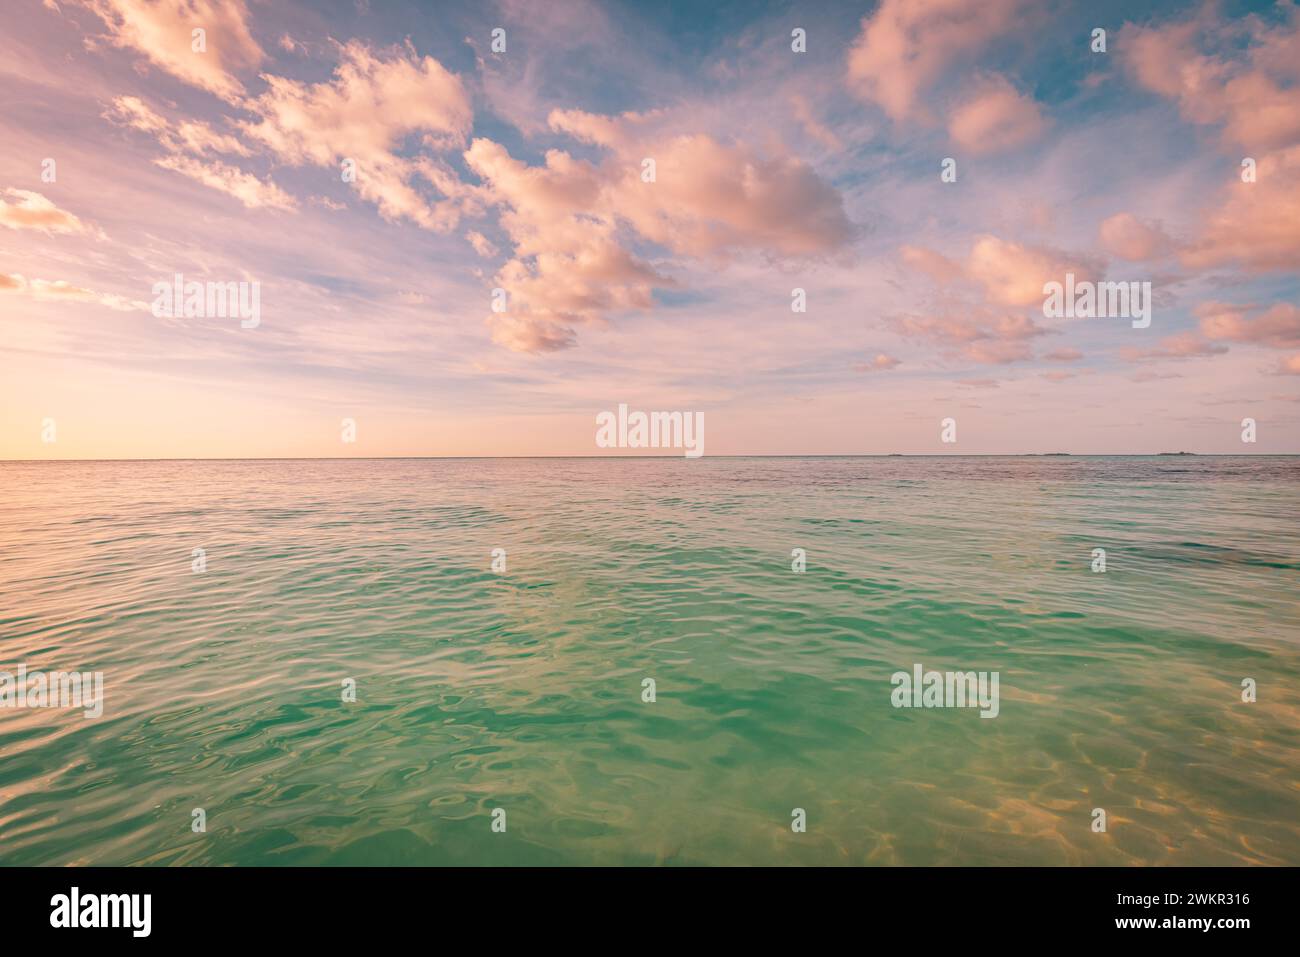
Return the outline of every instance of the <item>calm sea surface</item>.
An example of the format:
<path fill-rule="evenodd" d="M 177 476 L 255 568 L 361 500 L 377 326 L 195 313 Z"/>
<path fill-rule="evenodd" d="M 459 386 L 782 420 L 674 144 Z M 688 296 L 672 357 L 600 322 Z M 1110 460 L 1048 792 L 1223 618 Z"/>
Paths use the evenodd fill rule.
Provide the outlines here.
<path fill-rule="evenodd" d="M 103 671 L 104 716 L 87 721 L 81 711 L 0 708 L 0 864 L 1300 864 L 1300 457 L 930 458 L 392 460 L 0 463 L 0 669 Z M 972 709 L 893 709 L 889 676 L 918 662 L 928 669 L 1000 672 L 1000 716 L 989 721 Z M 791 832 L 792 809 L 806 809 L 808 833 Z M 1108 832 L 1092 833 L 1092 808 L 1106 809 Z M 1242 703 L 1242 679 L 1258 682 L 1258 702 Z M 507 833 L 492 833 L 492 809 L 506 809 Z M 793 548 L 806 549 L 807 572 L 791 572 Z M 1093 548 L 1106 549 L 1107 572 L 1091 571 Z M 344 679 L 356 680 L 357 703 L 341 701 Z M 193 809 L 206 811 L 207 833 L 191 830 Z M 506 549 L 506 574 L 490 569 L 496 548 Z M 656 680 L 657 701 L 641 701 L 645 677 Z M 204 549 L 207 571 L 192 572 L 194 548 Z"/>

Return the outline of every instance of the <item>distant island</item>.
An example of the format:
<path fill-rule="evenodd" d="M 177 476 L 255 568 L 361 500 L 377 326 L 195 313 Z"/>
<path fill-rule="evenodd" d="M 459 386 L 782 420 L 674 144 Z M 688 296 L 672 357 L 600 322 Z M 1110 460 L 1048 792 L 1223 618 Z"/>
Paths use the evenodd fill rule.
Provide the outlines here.
<path fill-rule="evenodd" d="M 1159 456 L 1186 456 L 1198 454 L 1184 451 L 1179 452 L 1166 452 L 1158 453 Z"/>

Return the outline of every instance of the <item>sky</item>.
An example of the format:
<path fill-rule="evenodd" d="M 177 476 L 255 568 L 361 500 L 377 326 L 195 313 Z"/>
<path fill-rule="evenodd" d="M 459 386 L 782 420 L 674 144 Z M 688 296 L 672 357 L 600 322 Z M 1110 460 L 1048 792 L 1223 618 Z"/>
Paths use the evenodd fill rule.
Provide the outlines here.
<path fill-rule="evenodd" d="M 618 408 L 703 414 L 706 454 L 1300 453 L 1300 13 L 1292 3 L 1035 3 L 1030 0 L 885 0 L 879 3 L 386 2 L 367 0 L 10 0 L 0 37 L 0 459 L 660 454 L 664 451 L 596 447 L 596 416 Z M 1069 276 L 1080 282 L 1150 283 L 1150 322 L 1045 315 L 1045 286 Z M 159 296 L 179 275 L 184 283 L 241 284 L 257 318 L 213 305 L 169 315 Z"/>

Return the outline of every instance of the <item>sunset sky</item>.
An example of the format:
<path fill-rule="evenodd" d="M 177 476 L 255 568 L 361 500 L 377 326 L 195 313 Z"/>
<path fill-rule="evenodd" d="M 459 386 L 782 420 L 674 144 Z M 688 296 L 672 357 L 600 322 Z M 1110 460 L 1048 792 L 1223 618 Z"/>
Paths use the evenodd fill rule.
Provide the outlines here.
<path fill-rule="evenodd" d="M 595 454 L 595 415 L 619 407 L 704 412 L 708 453 L 1300 452 L 1300 14 L 1291 3 L 1154 4 L 996 0 L 885 0 L 881 3 L 419 3 L 354 0 L 10 0 L 0 35 L 0 459 L 67 458 Z M 1153 322 L 1139 330 L 1124 318 L 1044 319 L 1042 286 L 1066 276 L 1151 282 Z M 152 286 L 179 273 L 189 280 L 260 284 L 260 325 L 242 329 L 238 318 L 157 318 Z M 958 443 L 939 443 L 942 418 L 958 420 Z M 1240 442 L 1244 417 L 1258 421 L 1258 443 Z M 957 182 L 941 182 L 941 162 L 956 159 Z M 341 441 L 342 419 L 356 420 L 357 442 Z M 792 289 L 806 290 L 807 312 L 792 312 Z M 1096 27 L 1106 29 L 1106 53 L 1089 49 Z M 793 29 L 806 30 L 806 54 L 791 50 Z M 493 288 L 507 290 L 507 311 L 493 312 Z M 205 30 L 206 51 L 192 50 L 192 29 Z M 504 29 L 505 51 L 492 52 L 493 29 Z"/>

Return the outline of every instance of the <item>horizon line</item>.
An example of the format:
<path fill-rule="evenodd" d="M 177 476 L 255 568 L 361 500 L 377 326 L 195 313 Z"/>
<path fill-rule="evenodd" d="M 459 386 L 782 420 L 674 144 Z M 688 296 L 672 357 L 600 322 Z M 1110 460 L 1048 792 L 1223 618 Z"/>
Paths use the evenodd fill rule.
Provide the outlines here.
<path fill-rule="evenodd" d="M 469 460 L 534 459 L 659 460 L 691 459 L 679 453 L 660 455 L 404 455 L 382 456 L 258 456 L 238 457 L 220 456 L 204 457 L 188 456 L 166 457 L 73 458 L 18 459 L 0 458 L 0 464 L 100 462 L 182 462 L 307 461 Z M 1070 453 L 1066 452 L 1034 453 L 1021 452 L 1013 453 L 744 453 L 697 456 L 696 460 L 711 458 L 884 458 L 892 457 L 915 458 L 1011 458 L 1034 457 L 1074 458 L 1223 457 L 1299 457 L 1300 452 L 1260 452 L 1208 453 L 1180 451 L 1176 452 L 1110 453 Z"/>

